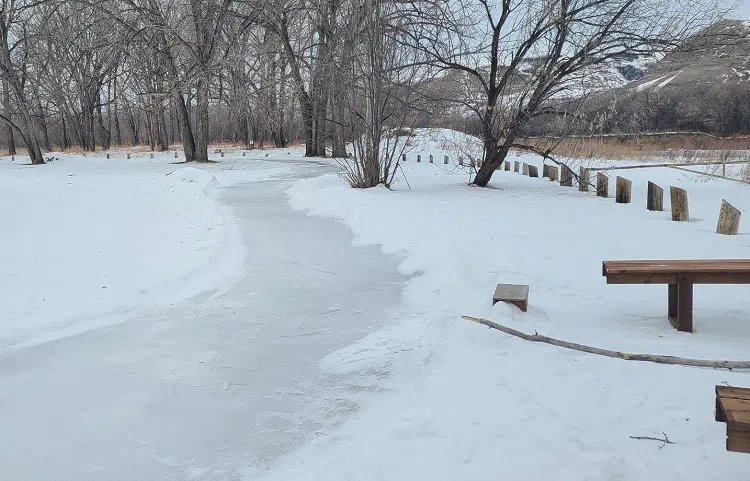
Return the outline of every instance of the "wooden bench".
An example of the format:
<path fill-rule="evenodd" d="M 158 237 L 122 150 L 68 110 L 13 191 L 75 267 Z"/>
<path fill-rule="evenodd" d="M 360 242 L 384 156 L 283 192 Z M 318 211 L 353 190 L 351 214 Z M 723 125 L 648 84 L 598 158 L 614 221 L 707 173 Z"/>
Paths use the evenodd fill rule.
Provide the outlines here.
<path fill-rule="evenodd" d="M 716 421 L 726 423 L 727 427 L 727 436 L 726 447 L 727 451 L 746 453 L 750 453 L 750 389 L 718 385 L 716 388 L 716 406 L 715 417 Z"/>
<path fill-rule="evenodd" d="M 726 260 L 719 259 L 715 260 L 653 260 L 603 261 L 603 272 L 608 284 L 668 284 L 668 314 L 671 324 L 680 331 L 693 332 L 693 284 L 750 284 L 750 259 L 742 259 Z"/>

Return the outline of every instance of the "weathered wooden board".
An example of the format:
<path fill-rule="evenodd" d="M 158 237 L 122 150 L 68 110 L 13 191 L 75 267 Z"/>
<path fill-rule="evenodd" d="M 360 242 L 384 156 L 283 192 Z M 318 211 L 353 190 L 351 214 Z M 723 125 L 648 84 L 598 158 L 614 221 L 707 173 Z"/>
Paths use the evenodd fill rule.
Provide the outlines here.
<path fill-rule="evenodd" d="M 548 170 L 549 176 L 550 181 L 554 182 L 558 180 L 558 168 L 554 166 L 549 166 Z"/>
<path fill-rule="evenodd" d="M 514 161 L 514 172 L 517 173 L 519 172 L 520 163 L 518 161 Z"/>
<path fill-rule="evenodd" d="M 529 165 L 528 168 L 528 173 L 529 177 L 538 177 L 538 167 L 533 165 Z"/>
<path fill-rule="evenodd" d="M 689 221 L 689 217 L 688 198 L 686 190 L 677 187 L 671 186 L 670 191 L 672 218 L 673 221 Z"/>
<path fill-rule="evenodd" d="M 663 189 L 659 186 L 654 183 L 649 181 L 647 191 L 647 209 L 650 211 L 663 211 Z"/>
<path fill-rule="evenodd" d="M 608 191 L 609 177 L 602 173 L 597 173 L 597 196 L 605 198 L 608 198 Z"/>
<path fill-rule="evenodd" d="M 631 202 L 632 182 L 628 179 L 618 176 L 616 179 L 616 203 L 626 204 Z"/>
<path fill-rule="evenodd" d="M 493 296 L 493 305 L 499 302 L 508 302 L 514 304 L 523 312 L 527 312 L 528 307 L 529 285 L 503 284 L 498 284 Z"/>
<path fill-rule="evenodd" d="M 560 186 L 572 187 L 573 183 L 573 173 L 571 169 L 566 165 L 561 165 L 560 182 Z"/>
<path fill-rule="evenodd" d="M 527 176 L 529 175 L 529 164 L 528 164 L 524 162 L 522 165 L 522 175 Z"/>
<path fill-rule="evenodd" d="M 728 235 L 737 235 L 739 231 L 740 220 L 741 216 L 741 211 L 729 203 L 725 200 L 722 200 L 716 232 L 719 234 Z"/>
<path fill-rule="evenodd" d="M 727 451 L 746 453 L 750 454 L 750 389 L 718 385 L 716 387 L 716 400 L 715 417 L 716 421 L 726 423 L 727 425 L 727 436 L 726 447 Z"/>
<path fill-rule="evenodd" d="M 580 167 L 579 174 L 579 191 L 583 192 L 587 192 L 589 187 L 589 169 L 582 167 Z"/>

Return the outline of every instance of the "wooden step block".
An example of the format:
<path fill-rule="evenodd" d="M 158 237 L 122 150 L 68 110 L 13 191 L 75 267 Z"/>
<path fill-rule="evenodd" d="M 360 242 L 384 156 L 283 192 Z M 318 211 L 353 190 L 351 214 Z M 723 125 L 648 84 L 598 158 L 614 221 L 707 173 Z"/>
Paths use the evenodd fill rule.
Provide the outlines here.
<path fill-rule="evenodd" d="M 502 284 L 498 284 L 493 297 L 493 305 L 499 302 L 508 302 L 515 305 L 524 312 L 527 312 L 528 305 L 529 285 Z"/>
<path fill-rule="evenodd" d="M 750 453 L 750 389 L 718 385 L 716 388 L 716 404 L 715 419 L 720 422 L 727 423 L 727 434 L 726 449 L 733 452 Z"/>

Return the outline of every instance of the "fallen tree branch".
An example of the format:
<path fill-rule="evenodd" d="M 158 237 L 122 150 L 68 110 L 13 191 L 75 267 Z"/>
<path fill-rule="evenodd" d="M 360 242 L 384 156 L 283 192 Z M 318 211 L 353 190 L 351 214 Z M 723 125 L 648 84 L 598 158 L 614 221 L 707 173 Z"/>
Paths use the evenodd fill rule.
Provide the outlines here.
<path fill-rule="evenodd" d="M 647 436 L 630 436 L 629 435 L 630 439 L 639 440 L 647 440 L 656 441 L 662 443 L 659 447 L 661 450 L 665 445 L 670 444 L 676 444 L 670 440 L 667 435 L 663 431 L 664 439 L 660 438 Z"/>
<path fill-rule="evenodd" d="M 469 316 L 462 316 L 463 319 L 478 323 L 530 342 L 537 342 L 544 343 L 567 349 L 619 359 L 673 365 L 731 370 L 736 369 L 750 369 L 750 361 L 703 360 L 662 355 L 636 354 L 605 349 L 574 343 L 545 336 L 535 333 L 531 335 L 486 319 Z"/>

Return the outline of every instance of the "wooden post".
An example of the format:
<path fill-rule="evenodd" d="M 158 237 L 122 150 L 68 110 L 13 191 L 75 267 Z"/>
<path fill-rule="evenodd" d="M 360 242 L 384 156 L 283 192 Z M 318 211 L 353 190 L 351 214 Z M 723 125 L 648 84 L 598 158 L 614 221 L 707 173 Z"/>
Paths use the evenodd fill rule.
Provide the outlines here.
<path fill-rule="evenodd" d="M 110 155 L 108 152 L 106 155 L 107 160 L 108 159 L 110 159 Z"/>
<path fill-rule="evenodd" d="M 127 153 L 127 159 L 130 159 L 131 158 L 131 154 L 129 153 Z"/>
<path fill-rule="evenodd" d="M 608 185 L 609 179 L 607 175 L 598 171 L 597 176 L 597 196 L 605 198 L 608 198 Z"/>
<path fill-rule="evenodd" d="M 624 204 L 632 202 L 631 201 L 632 182 L 628 179 L 618 176 L 616 179 L 616 202 Z"/>
<path fill-rule="evenodd" d="M 464 164 L 463 159 L 464 158 L 460 157 L 459 156 L 458 161 L 459 166 L 463 166 Z"/>
<path fill-rule="evenodd" d="M 175 152 L 174 154 L 174 158 L 178 158 L 178 152 Z M 243 152 L 243 157 L 245 154 L 245 152 Z"/>
<path fill-rule="evenodd" d="M 579 191 L 584 192 L 588 192 L 589 184 L 589 170 L 583 167 L 580 167 L 579 172 Z"/>
<path fill-rule="evenodd" d="M 719 234 L 728 235 L 738 235 L 741 214 L 740 210 L 729 203 L 725 200 L 722 200 L 719 216 L 716 232 Z"/>
<path fill-rule="evenodd" d="M 566 165 L 561 165 L 560 182 L 560 186 L 572 187 L 573 177 L 573 173 L 571 169 Z"/>
<path fill-rule="evenodd" d="M 688 199 L 686 190 L 672 186 L 670 186 L 671 207 L 672 213 L 672 221 L 689 221 L 689 216 Z"/>
<path fill-rule="evenodd" d="M 417 157 L 417 163 L 420 163 L 421 161 L 421 155 L 418 154 Z"/>
<path fill-rule="evenodd" d="M 224 158 L 222 157 L 224 157 L 224 152 L 223 149 L 220 153 L 220 157 Z"/>
<path fill-rule="evenodd" d="M 429 163 L 432 163 L 430 164 L 434 163 L 433 154 L 430 154 L 429 159 Z"/>
<path fill-rule="evenodd" d="M 543 178 L 549 178 L 549 165 L 545 164 L 543 164 L 542 175 Z"/>
<path fill-rule="evenodd" d="M 449 163 L 449 157 L 448 155 L 444 155 L 444 165 L 450 164 Z"/>
<path fill-rule="evenodd" d="M 528 173 L 529 177 L 533 177 L 538 178 L 538 167 L 533 165 L 529 165 L 528 168 Z"/>
<path fill-rule="evenodd" d="M 647 209 L 650 211 L 663 211 L 663 189 L 654 183 L 649 181 L 648 183 L 647 196 Z"/>
<path fill-rule="evenodd" d="M 154 153 L 152 153 L 154 152 L 150 153 L 150 158 L 153 159 L 154 157 Z"/>
<path fill-rule="evenodd" d="M 505 161 L 507 162 L 504 162 L 504 170 L 506 171 L 510 171 L 511 169 L 511 165 L 509 161 Z"/>
<path fill-rule="evenodd" d="M 549 180 L 553 182 L 557 181 L 558 179 L 558 168 L 554 166 L 549 166 L 548 172 L 549 174 Z"/>
<path fill-rule="evenodd" d="M 524 162 L 522 165 L 522 175 L 527 176 L 529 175 L 529 166 L 528 164 Z"/>
<path fill-rule="evenodd" d="M 518 161 L 515 161 L 514 164 L 514 172 L 517 173 L 519 172 L 519 169 L 520 165 Z"/>
<path fill-rule="evenodd" d="M 407 161 L 407 157 L 406 153 L 403 153 L 402 156 L 402 162 L 406 162 Z"/>

